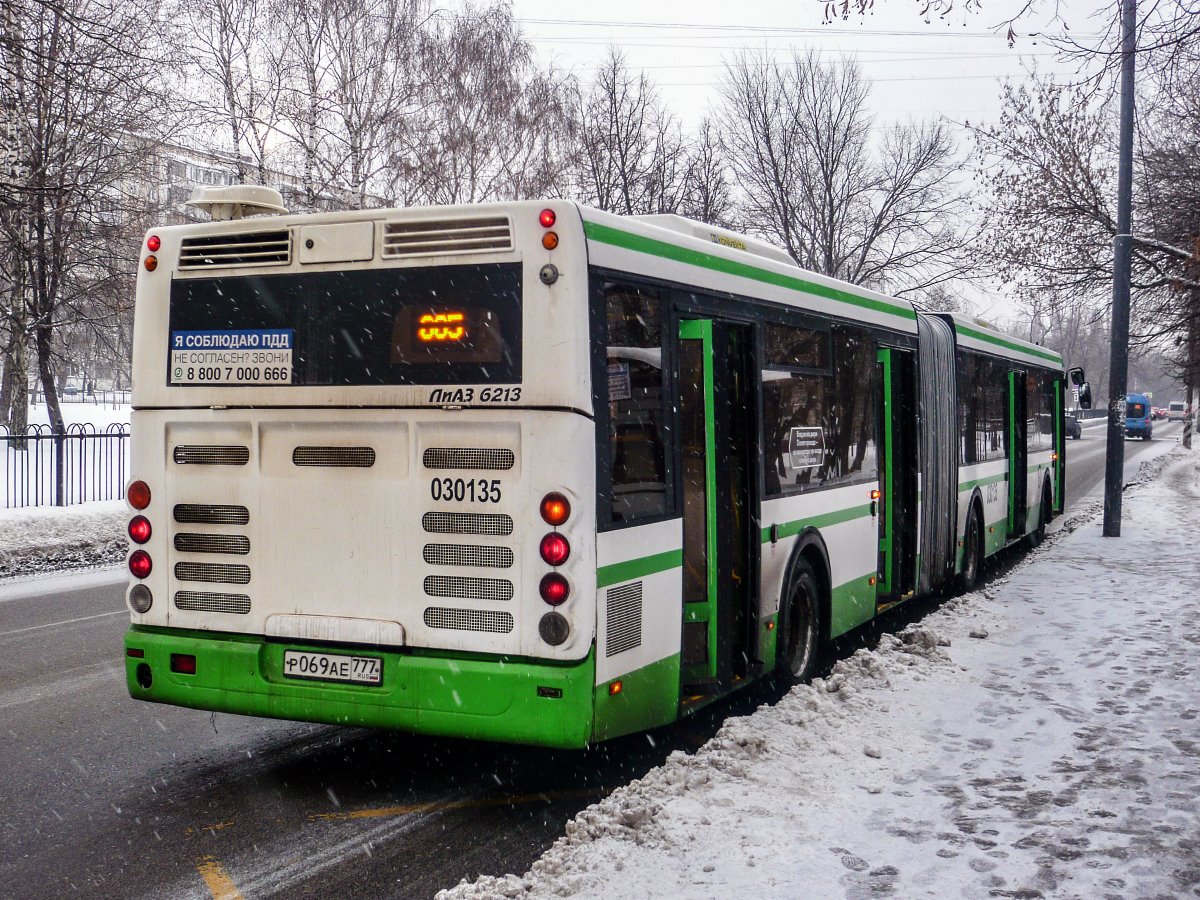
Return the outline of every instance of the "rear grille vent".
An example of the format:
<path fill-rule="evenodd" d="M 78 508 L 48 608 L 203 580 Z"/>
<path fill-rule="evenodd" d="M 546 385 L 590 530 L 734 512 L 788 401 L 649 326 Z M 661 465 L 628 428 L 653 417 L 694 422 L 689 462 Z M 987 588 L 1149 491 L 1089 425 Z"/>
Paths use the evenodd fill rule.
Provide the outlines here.
<path fill-rule="evenodd" d="M 610 657 L 641 645 L 642 621 L 642 581 L 608 590 L 606 595 L 607 609 L 606 656 Z"/>
<path fill-rule="evenodd" d="M 179 504 L 174 507 L 173 513 L 175 521 L 180 523 L 193 524 L 247 525 L 249 520 L 249 512 L 247 508 L 242 506 L 203 504 Z"/>
<path fill-rule="evenodd" d="M 429 544 L 424 547 L 423 556 L 426 563 L 434 565 L 468 566 L 498 568 L 508 568 L 513 565 L 514 555 L 511 549 L 504 547 L 452 545 L 448 544 Z"/>
<path fill-rule="evenodd" d="M 430 607 L 425 609 L 423 619 L 427 626 L 433 628 L 481 632 L 508 633 L 513 630 L 514 618 L 509 612 Z"/>
<path fill-rule="evenodd" d="M 422 524 L 425 531 L 431 533 L 464 534 L 501 536 L 513 534 L 513 519 L 505 514 L 491 514 L 427 512 L 422 519 Z"/>
<path fill-rule="evenodd" d="M 429 448 L 423 452 L 423 466 L 429 469 L 464 469 L 507 470 L 512 469 L 515 463 L 515 456 L 512 450 L 504 449 L 444 448 Z"/>
<path fill-rule="evenodd" d="M 230 465 L 246 465 L 249 458 L 249 449 L 243 446 L 223 445 L 183 445 L 174 447 L 173 454 L 175 464 Z"/>
<path fill-rule="evenodd" d="M 250 598 L 242 594 L 214 593 L 190 591 L 177 591 L 174 596 L 174 604 L 179 610 L 221 613 L 227 613 L 244 615 L 250 612 Z"/>
<path fill-rule="evenodd" d="M 217 266 L 246 266 L 285 265 L 290 262 L 290 236 L 286 229 L 269 231 L 184 238 L 181 245 L 178 267 L 182 269 L 193 269 Z"/>
<path fill-rule="evenodd" d="M 513 596 L 513 584 L 506 580 L 482 578 L 441 576 L 429 576 L 424 579 L 424 591 L 428 596 L 491 601 L 510 601 Z"/>
<path fill-rule="evenodd" d="M 375 449 L 368 447 L 336 447 L 300 446 L 293 449 L 292 460 L 296 466 L 319 467 L 356 467 L 365 468 L 372 467 L 377 459 Z"/>
<path fill-rule="evenodd" d="M 174 569 L 175 578 L 181 581 L 186 581 L 231 584 L 249 584 L 251 572 L 248 566 L 236 564 L 176 562 Z"/>
<path fill-rule="evenodd" d="M 174 536 L 174 548 L 180 552 L 243 555 L 249 554 L 250 544 L 248 537 L 240 535 L 217 535 L 209 534 L 179 533 Z"/>
<path fill-rule="evenodd" d="M 428 220 L 416 222 L 390 222 L 385 224 L 382 253 L 384 257 L 407 257 L 512 250 L 511 224 L 506 217 L 479 217 L 467 219 L 447 220 Z"/>

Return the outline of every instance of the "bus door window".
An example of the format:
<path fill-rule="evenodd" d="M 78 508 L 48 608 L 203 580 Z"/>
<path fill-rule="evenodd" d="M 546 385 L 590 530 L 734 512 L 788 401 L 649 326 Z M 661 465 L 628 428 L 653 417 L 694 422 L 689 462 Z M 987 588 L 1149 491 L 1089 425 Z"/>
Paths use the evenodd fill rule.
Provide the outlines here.
<path fill-rule="evenodd" d="M 764 484 L 766 496 L 777 496 L 823 485 L 827 477 L 827 433 L 832 402 L 832 374 L 830 370 L 829 333 L 797 326 L 769 323 L 765 326 L 763 382 L 765 480 Z"/>
<path fill-rule="evenodd" d="M 655 291 L 642 287 L 608 282 L 604 287 L 606 330 L 607 394 L 606 402 L 610 513 L 613 524 L 655 517 L 670 513 L 673 501 L 667 486 L 667 445 L 669 437 L 665 406 L 665 375 L 663 367 L 663 304 Z"/>

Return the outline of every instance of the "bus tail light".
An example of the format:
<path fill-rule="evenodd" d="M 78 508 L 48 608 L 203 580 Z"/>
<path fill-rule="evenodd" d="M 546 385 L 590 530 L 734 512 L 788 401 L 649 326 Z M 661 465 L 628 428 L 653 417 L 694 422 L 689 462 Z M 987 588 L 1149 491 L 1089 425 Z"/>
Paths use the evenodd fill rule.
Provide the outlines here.
<path fill-rule="evenodd" d="M 540 224 L 545 228 L 550 228 L 556 223 L 556 213 L 551 209 L 547 208 L 542 210 L 539 216 Z"/>
<path fill-rule="evenodd" d="M 540 545 L 540 553 L 544 561 L 552 566 L 560 566 L 567 560 L 570 554 L 570 544 L 563 535 L 556 533 L 549 533 L 542 538 Z"/>
<path fill-rule="evenodd" d="M 555 572 L 544 575 L 539 585 L 539 591 L 542 598 L 547 604 L 557 607 L 568 599 L 570 592 L 569 584 L 564 576 Z"/>
<path fill-rule="evenodd" d="M 139 614 L 145 614 L 151 607 L 153 603 L 152 591 L 144 584 L 137 584 L 130 590 L 129 597 L 129 602 L 132 609 Z"/>
<path fill-rule="evenodd" d="M 544 642 L 552 646 L 558 646 L 566 641 L 570 632 L 570 627 L 566 618 L 557 612 L 549 612 L 544 615 L 539 622 L 539 634 Z"/>
<path fill-rule="evenodd" d="M 147 239 L 146 246 L 149 251 L 153 253 L 158 251 L 161 246 L 161 239 L 156 235 L 150 235 Z"/>
<path fill-rule="evenodd" d="M 134 509 L 143 510 L 149 506 L 151 498 L 151 492 L 149 486 L 143 481 L 138 480 L 133 482 L 128 486 L 127 493 L 127 500 Z"/>
<path fill-rule="evenodd" d="M 546 231 L 542 237 L 542 244 L 545 249 L 550 250 L 556 249 L 559 243 L 559 239 L 557 233 L 553 231 Z"/>
<path fill-rule="evenodd" d="M 140 544 L 144 544 L 150 539 L 152 532 L 152 528 L 148 519 L 145 516 L 139 515 L 133 518 L 129 523 L 128 528 L 128 533 L 131 540 L 135 543 Z"/>
<path fill-rule="evenodd" d="M 144 262 L 144 266 L 146 270 L 152 272 L 156 270 L 158 265 L 158 261 L 155 255 L 152 254 L 145 257 Z"/>
<path fill-rule="evenodd" d="M 197 670 L 196 663 L 196 656 L 189 654 L 170 654 L 170 671 L 182 674 L 195 675 Z"/>
<path fill-rule="evenodd" d="M 134 551 L 129 558 L 128 564 L 130 572 L 137 578 L 144 579 L 150 575 L 153 565 L 150 555 L 144 550 L 139 549 Z"/>
<path fill-rule="evenodd" d="M 563 494 L 556 492 L 550 492 L 542 499 L 540 507 L 541 516 L 550 526 L 558 527 L 565 523 L 569 517 L 571 509 L 569 501 Z"/>

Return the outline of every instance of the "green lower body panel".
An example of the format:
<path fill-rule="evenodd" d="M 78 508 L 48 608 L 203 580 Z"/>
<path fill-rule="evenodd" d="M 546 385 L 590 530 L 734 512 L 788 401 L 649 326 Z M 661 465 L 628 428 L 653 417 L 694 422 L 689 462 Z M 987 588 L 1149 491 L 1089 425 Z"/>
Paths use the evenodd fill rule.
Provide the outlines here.
<path fill-rule="evenodd" d="M 616 679 L 596 686 L 594 740 L 601 741 L 644 730 L 672 722 L 678 717 L 680 685 L 680 656 L 676 654 L 644 667 L 622 675 Z M 612 685 L 620 683 L 620 691 L 613 694 Z"/>
<path fill-rule="evenodd" d="M 876 614 L 877 590 L 874 574 L 859 577 L 836 587 L 832 590 L 831 605 L 830 638 L 837 637 L 868 621 Z"/>
<path fill-rule="evenodd" d="M 135 699 L 206 710 L 310 722 L 400 729 L 416 733 L 567 748 L 586 747 L 593 735 L 594 655 L 574 665 L 546 664 L 497 658 L 479 659 L 269 642 L 258 636 L 134 627 L 125 636 L 128 693 Z M 283 653 L 289 649 L 374 657 L 382 661 L 382 684 L 371 686 L 298 679 L 283 676 Z M 170 671 L 172 654 L 195 656 L 195 675 Z"/>

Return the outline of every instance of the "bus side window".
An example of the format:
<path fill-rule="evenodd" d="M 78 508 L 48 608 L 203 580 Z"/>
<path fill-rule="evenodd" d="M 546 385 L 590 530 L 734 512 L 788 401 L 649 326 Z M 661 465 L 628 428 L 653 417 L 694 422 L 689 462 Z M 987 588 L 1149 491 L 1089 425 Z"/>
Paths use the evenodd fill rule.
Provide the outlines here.
<path fill-rule="evenodd" d="M 763 445 L 765 452 L 764 490 L 767 496 L 778 496 L 824 485 L 827 477 L 829 414 L 832 402 L 832 386 L 829 368 L 829 336 L 827 332 L 796 326 L 767 322 L 764 330 L 763 401 Z"/>
<path fill-rule="evenodd" d="M 614 524 L 663 515 L 672 509 L 666 474 L 666 449 L 668 442 L 663 363 L 663 303 L 656 292 L 643 287 L 609 283 L 604 287 L 607 340 L 607 404 L 610 514 Z"/>

